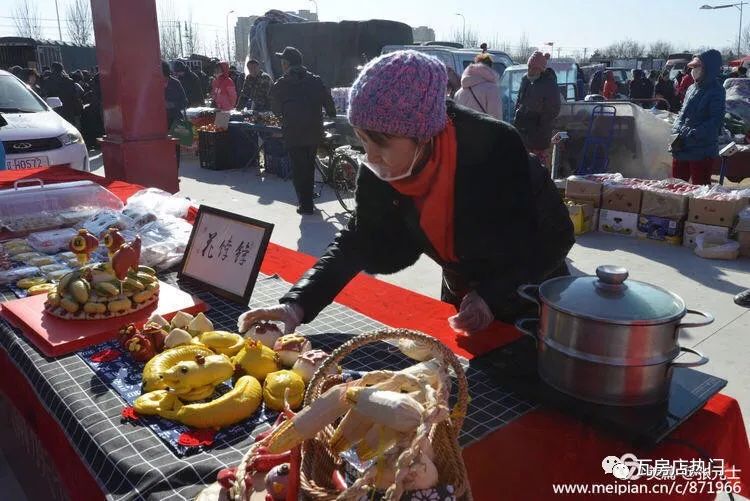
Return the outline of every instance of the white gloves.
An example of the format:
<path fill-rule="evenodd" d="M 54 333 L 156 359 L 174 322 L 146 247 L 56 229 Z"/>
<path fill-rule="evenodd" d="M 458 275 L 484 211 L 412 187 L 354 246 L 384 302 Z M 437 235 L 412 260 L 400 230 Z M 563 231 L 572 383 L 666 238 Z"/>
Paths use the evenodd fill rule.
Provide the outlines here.
<path fill-rule="evenodd" d="M 289 334 L 294 332 L 297 326 L 301 324 L 304 317 L 304 312 L 299 305 L 292 303 L 284 303 L 268 308 L 261 308 L 250 310 L 242 314 L 238 320 L 238 328 L 240 333 L 246 332 L 255 323 L 262 321 L 280 321 L 284 323 L 284 333 Z"/>
<path fill-rule="evenodd" d="M 463 332 L 470 333 L 480 331 L 488 327 L 495 318 L 489 307 L 479 294 L 474 291 L 472 291 L 465 295 L 460 305 L 458 314 L 448 318 L 449 325 L 457 332 Z"/>

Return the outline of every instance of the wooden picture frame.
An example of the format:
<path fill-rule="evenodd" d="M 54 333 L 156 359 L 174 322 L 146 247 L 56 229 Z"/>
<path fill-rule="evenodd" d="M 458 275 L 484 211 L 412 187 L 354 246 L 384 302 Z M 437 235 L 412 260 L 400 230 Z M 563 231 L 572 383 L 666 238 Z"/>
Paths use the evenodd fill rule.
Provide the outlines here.
<path fill-rule="evenodd" d="M 225 298 L 244 305 L 249 303 L 271 235 L 275 225 L 206 205 L 200 205 L 178 274 L 179 280 L 198 284 L 207 290 Z"/>

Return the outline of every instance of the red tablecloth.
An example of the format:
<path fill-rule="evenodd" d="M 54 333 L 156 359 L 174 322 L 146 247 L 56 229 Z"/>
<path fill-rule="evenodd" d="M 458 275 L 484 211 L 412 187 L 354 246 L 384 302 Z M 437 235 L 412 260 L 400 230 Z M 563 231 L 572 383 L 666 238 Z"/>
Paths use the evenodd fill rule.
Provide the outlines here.
<path fill-rule="evenodd" d="M 465 449 L 464 454 L 475 499 L 481 501 L 502 498 L 533 500 L 554 499 L 553 484 L 626 484 L 603 472 L 601 462 L 607 456 L 621 456 L 629 451 L 642 459 L 700 459 L 699 449 L 713 459 L 723 459 L 727 468 L 734 466 L 741 472 L 750 471 L 750 449 L 740 409 L 736 400 L 723 395 L 718 395 L 670 436 L 674 440 L 649 451 L 635 449 L 627 443 L 596 430 L 569 416 L 547 409 L 532 411 Z M 468 338 L 455 337 L 444 320 L 455 312 L 452 306 L 386 283 L 361 273 L 337 296 L 337 301 L 386 324 L 421 330 L 441 339 L 457 353 L 469 358 L 518 338 L 517 333 L 509 326 L 498 324 L 479 336 Z M 61 473 L 70 479 L 86 479 L 78 485 L 91 493 L 95 484 L 86 467 L 62 438 L 59 426 L 49 416 L 33 417 L 44 411 L 36 398 L 20 398 L 20 393 L 33 396 L 33 390 L 24 391 L 22 374 L 0 378 L 0 389 L 10 396 L 23 414 L 30 417 L 29 424 L 49 446 L 51 455 Z M 62 168 L 22 172 L 0 171 L 0 187 L 7 186 L 20 177 L 42 177 L 46 182 L 91 179 L 104 185 L 124 199 L 140 187 Z M 270 243 L 262 268 L 263 273 L 276 273 L 292 283 L 314 262 L 314 258 Z M 685 495 L 629 495 L 628 499 L 714 499 L 714 494 L 696 492 Z M 0 353 L 0 369 L 6 374 L 15 370 L 13 364 L 5 364 Z M 748 497 L 750 490 L 744 479 L 741 493 Z M 570 494 L 570 498 L 583 498 L 582 494 Z M 590 495 L 585 499 L 598 499 Z"/>

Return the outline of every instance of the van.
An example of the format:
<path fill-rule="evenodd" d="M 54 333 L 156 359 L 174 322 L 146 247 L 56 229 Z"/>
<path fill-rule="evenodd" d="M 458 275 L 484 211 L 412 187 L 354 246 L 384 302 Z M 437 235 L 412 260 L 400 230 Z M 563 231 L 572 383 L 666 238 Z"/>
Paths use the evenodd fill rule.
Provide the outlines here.
<path fill-rule="evenodd" d="M 434 56 L 445 64 L 447 68 L 454 71 L 459 78 L 462 74 L 465 68 L 474 62 L 475 56 L 481 52 L 481 49 L 458 48 L 446 46 L 434 45 L 388 45 L 383 47 L 381 54 L 389 53 L 400 50 L 413 50 L 425 53 Z M 507 67 L 511 66 L 513 63 L 512 59 L 504 52 L 492 50 L 487 50 L 493 61 L 493 69 L 501 76 Z"/>

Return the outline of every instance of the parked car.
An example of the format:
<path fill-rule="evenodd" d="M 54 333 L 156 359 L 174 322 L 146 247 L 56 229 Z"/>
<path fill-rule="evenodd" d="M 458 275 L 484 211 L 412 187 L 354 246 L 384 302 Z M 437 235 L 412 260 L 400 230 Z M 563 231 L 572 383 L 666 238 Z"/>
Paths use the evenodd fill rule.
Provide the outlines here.
<path fill-rule="evenodd" d="M 55 112 L 54 108 L 61 107 L 63 102 L 57 97 L 50 97 L 45 101 L 19 79 L 7 72 L 0 70 L 0 112 L 8 124 L 0 129 L 0 137 L 6 153 L 5 164 L 0 169 L 15 170 L 65 165 L 78 170 L 89 171 L 88 152 L 80 132 L 72 125 Z"/>
<path fill-rule="evenodd" d="M 481 49 L 459 48 L 435 45 L 388 45 L 382 48 L 382 54 L 393 52 L 399 50 L 415 50 L 429 54 L 441 60 L 446 66 L 454 71 L 460 77 L 466 67 L 473 63 L 475 56 L 481 52 Z M 504 52 L 492 50 L 487 50 L 493 60 L 493 69 L 501 76 L 507 67 L 511 66 L 513 63 L 512 59 Z"/>

